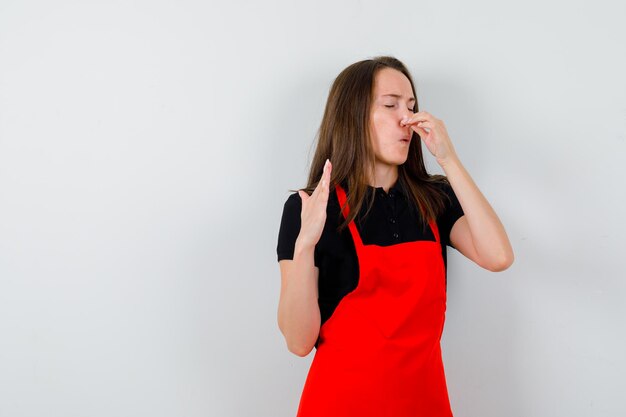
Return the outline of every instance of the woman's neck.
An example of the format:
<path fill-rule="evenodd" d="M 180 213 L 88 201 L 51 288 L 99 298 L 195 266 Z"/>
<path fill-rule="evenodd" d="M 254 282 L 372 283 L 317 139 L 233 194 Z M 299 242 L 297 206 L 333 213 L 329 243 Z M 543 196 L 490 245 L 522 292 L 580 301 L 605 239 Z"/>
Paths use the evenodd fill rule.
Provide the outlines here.
<path fill-rule="evenodd" d="M 374 180 L 370 181 L 370 185 L 375 188 L 382 187 L 386 193 L 391 187 L 397 182 L 398 178 L 398 166 L 396 165 L 376 164 L 374 171 Z"/>

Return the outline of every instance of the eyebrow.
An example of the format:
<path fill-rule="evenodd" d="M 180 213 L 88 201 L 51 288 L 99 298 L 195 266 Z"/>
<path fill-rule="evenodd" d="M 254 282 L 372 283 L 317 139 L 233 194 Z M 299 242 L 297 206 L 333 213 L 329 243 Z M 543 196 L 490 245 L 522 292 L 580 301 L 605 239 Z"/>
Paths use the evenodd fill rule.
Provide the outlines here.
<path fill-rule="evenodd" d="M 397 94 L 385 94 L 381 97 L 389 96 L 397 98 L 401 98 L 404 96 Z M 408 101 L 416 101 L 415 98 L 410 97 Z"/>

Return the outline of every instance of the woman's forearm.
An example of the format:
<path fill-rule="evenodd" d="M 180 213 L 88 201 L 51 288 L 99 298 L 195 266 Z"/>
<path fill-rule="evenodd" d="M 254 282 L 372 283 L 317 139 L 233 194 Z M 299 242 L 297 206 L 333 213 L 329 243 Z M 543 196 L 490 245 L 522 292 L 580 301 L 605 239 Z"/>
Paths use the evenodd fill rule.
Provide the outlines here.
<path fill-rule="evenodd" d="M 474 247 L 482 265 L 494 270 L 500 270 L 505 269 L 512 264 L 514 257 L 512 248 L 504 227 L 493 209 L 462 164 L 458 157 L 454 156 L 441 165 L 463 209 L 468 225 Z"/>
<path fill-rule="evenodd" d="M 295 246 L 293 259 L 289 264 L 286 276 L 286 284 L 279 303 L 278 314 L 279 327 L 285 338 L 290 351 L 299 356 L 306 356 L 312 349 L 319 334 L 321 320 L 318 299 L 318 273 L 314 263 L 314 246 L 304 245 L 297 241 Z"/>

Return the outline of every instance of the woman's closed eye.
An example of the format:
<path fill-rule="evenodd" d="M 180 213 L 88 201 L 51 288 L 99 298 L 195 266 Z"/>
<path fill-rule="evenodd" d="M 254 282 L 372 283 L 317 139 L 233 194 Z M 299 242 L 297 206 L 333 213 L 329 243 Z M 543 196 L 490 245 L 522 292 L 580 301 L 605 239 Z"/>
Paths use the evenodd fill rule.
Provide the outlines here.
<path fill-rule="evenodd" d="M 396 106 L 394 105 L 385 105 L 385 107 L 390 108 L 392 108 Z M 413 112 L 415 110 L 412 108 L 408 108 L 409 111 Z"/>

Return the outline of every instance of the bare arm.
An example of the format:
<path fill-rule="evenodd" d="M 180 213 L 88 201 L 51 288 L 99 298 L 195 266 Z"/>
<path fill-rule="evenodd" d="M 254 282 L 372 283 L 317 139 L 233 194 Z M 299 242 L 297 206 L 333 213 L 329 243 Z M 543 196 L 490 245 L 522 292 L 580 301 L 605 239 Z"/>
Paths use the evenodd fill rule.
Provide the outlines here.
<path fill-rule="evenodd" d="M 278 311 L 278 325 L 285 338 L 289 351 L 299 356 L 306 356 L 313 349 L 320 330 L 320 312 L 318 304 L 318 283 L 319 269 L 314 266 L 314 247 L 300 245 L 297 241 L 293 260 L 280 260 L 281 282 L 281 290 Z"/>
<path fill-rule="evenodd" d="M 465 214 L 454 225 L 450 233 L 450 241 L 457 250 L 480 266 L 491 271 L 502 271 L 506 269 L 513 263 L 514 257 L 513 251 L 505 230 L 497 215 L 487 200 L 480 191 L 457 157 L 453 157 L 442 166 Z"/>
<path fill-rule="evenodd" d="M 301 223 L 300 231 L 295 243 L 293 260 L 280 260 L 281 282 L 281 290 L 278 311 L 278 325 L 285 338 L 289 350 L 299 356 L 306 356 L 313 348 L 319 334 L 321 320 L 318 302 L 318 284 L 319 270 L 314 263 L 314 249 L 321 236 L 326 220 L 326 212 L 328 203 L 330 178 L 333 165 L 327 160 L 324 168 L 322 177 L 314 191 L 310 196 L 300 189 L 299 194 L 302 200 Z"/>

